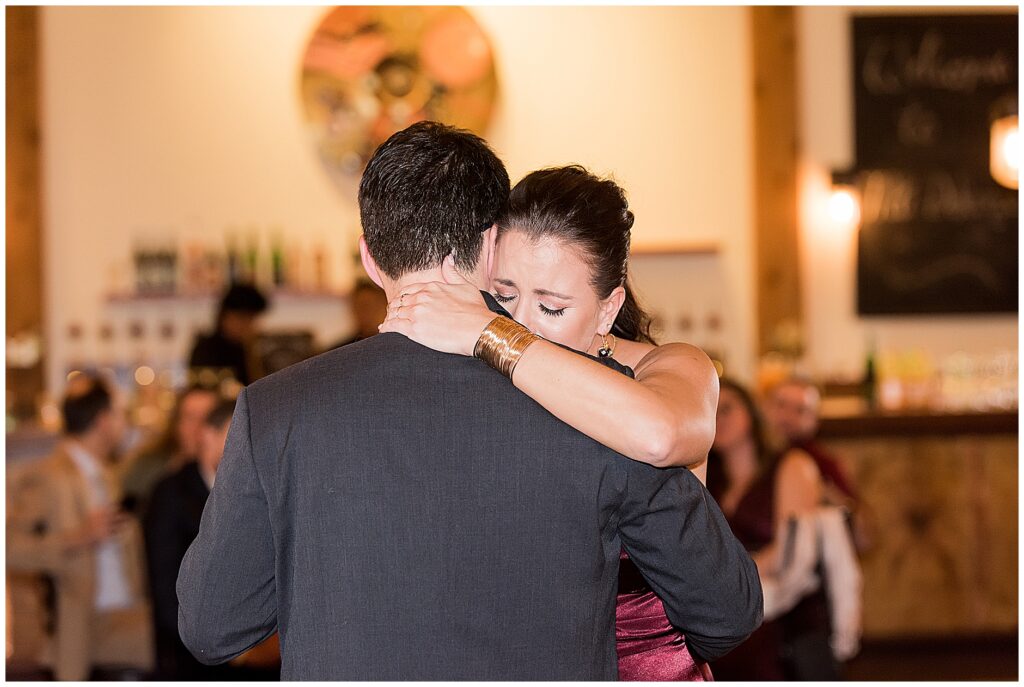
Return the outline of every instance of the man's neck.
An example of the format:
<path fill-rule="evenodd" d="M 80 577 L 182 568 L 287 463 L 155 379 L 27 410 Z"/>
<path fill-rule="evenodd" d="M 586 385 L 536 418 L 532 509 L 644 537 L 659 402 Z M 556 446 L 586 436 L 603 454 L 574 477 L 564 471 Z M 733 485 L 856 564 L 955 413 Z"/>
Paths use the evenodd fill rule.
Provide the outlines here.
<path fill-rule="evenodd" d="M 441 268 L 439 267 L 420 271 L 407 273 L 395 281 L 388 280 L 384 281 L 384 288 L 387 299 L 390 301 L 396 298 L 405 290 L 413 284 L 435 281 L 444 281 Z M 486 285 L 477 273 L 468 273 L 462 272 L 463 277 L 481 290 L 485 290 Z"/>

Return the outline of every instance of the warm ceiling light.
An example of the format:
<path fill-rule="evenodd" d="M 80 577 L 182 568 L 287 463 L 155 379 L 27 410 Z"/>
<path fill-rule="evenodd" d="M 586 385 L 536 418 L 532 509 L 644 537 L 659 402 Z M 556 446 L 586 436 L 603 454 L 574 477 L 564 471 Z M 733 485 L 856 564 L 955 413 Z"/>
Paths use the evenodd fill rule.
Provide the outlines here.
<path fill-rule="evenodd" d="M 1018 121 L 1018 115 L 1013 115 L 1000 118 L 994 121 L 991 128 L 990 149 L 990 171 L 992 176 L 997 182 L 1005 187 L 1016 190 L 1019 188 L 1019 159 L 1020 147 Z"/>

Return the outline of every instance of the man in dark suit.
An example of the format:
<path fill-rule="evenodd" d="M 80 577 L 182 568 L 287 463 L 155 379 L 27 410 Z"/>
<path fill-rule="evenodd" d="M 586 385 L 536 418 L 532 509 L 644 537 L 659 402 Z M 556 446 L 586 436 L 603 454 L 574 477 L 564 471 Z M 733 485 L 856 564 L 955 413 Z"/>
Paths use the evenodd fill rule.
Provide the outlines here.
<path fill-rule="evenodd" d="M 756 568 L 697 479 L 686 470 L 661 470 L 626 459 L 558 421 L 481 360 L 435 352 L 397 334 L 382 334 L 320 355 L 252 384 L 239 395 L 225 455 L 196 540 L 184 558 L 178 581 L 179 629 L 186 646 L 204 663 L 224 662 L 279 629 L 283 679 L 355 680 L 440 679 L 615 679 L 614 619 L 619 554 L 623 546 L 663 601 L 670 619 L 685 632 L 693 654 L 714 660 L 743 640 L 761 622 L 762 598 Z M 439 280 L 446 255 L 472 283 L 484 288 L 499 216 L 508 200 L 509 182 L 504 167 L 479 137 L 433 123 L 419 123 L 391 137 L 369 161 L 359 189 L 364 238 L 359 247 L 367 270 L 393 298 L 405 283 Z"/>
<path fill-rule="evenodd" d="M 198 533 L 203 510 L 215 479 L 216 471 L 223 454 L 228 429 L 234 409 L 235 401 L 221 400 L 204 419 L 197 459 L 161 480 L 154 489 L 145 517 L 145 539 L 151 596 L 153 604 L 157 657 L 157 677 L 164 680 L 223 679 L 231 675 L 219 667 L 211 668 L 196 661 L 181 642 L 177 629 L 178 602 L 175 590 L 177 575 L 184 554 Z"/>

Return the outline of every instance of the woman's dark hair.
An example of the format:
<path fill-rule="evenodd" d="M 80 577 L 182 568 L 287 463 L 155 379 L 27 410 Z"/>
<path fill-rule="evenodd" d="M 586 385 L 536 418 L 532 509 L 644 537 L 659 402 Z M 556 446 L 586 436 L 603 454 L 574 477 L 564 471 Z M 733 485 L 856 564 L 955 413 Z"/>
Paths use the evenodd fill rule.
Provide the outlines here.
<path fill-rule="evenodd" d="M 762 470 L 767 466 L 770 456 L 770 447 L 762 414 L 752 393 L 745 387 L 731 378 L 723 377 L 720 380 L 720 393 L 719 398 L 721 403 L 722 391 L 727 389 L 736 394 L 747 413 L 750 419 L 750 428 L 760 469 Z M 706 477 L 708 491 L 718 500 L 728 486 L 728 480 L 722 464 L 724 458 L 713 447 L 709 453 Z"/>
<path fill-rule="evenodd" d="M 596 177 L 580 165 L 538 170 L 527 175 L 512 189 L 507 213 L 498 221 L 500 234 L 510 230 L 521 231 L 533 240 L 548 237 L 557 238 L 579 249 L 592 268 L 591 284 L 601 299 L 607 298 L 617 286 L 625 288 L 625 299 L 611 330 L 614 335 L 627 340 L 654 343 L 650 330 L 650 318 L 639 305 L 628 278 L 627 271 L 633 214 L 629 209 L 624 191 L 613 180 Z"/>
<path fill-rule="evenodd" d="M 407 273 L 440 266 L 447 255 L 453 254 L 457 267 L 469 270 L 477 265 L 483 243 L 483 232 L 491 227 L 506 207 L 511 184 L 504 166 L 484 140 L 470 132 L 425 120 L 396 133 L 374 151 L 361 178 L 358 199 L 362 226 L 367 247 L 378 267 L 391 278 L 396 279 Z"/>

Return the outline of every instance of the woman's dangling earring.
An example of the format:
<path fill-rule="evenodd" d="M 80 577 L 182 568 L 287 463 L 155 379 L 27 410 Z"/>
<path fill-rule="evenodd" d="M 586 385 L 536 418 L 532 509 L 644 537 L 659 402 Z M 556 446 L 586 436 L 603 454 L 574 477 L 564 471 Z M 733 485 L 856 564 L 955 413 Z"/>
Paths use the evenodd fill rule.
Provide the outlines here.
<path fill-rule="evenodd" d="M 602 345 L 598 351 L 598 356 L 602 358 L 609 358 L 613 357 L 616 343 L 616 338 L 611 333 L 602 335 Z"/>

